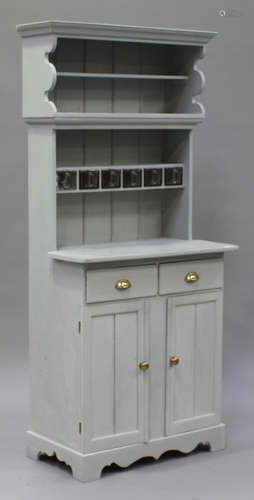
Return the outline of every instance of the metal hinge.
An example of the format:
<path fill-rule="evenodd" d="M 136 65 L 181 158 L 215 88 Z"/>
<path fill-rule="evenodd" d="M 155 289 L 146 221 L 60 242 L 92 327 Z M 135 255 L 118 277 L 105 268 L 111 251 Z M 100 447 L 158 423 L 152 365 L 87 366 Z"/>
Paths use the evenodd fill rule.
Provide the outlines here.
<path fill-rule="evenodd" d="M 81 331 L 81 321 L 78 321 L 78 332 L 80 335 Z"/>
<path fill-rule="evenodd" d="M 79 429 L 79 434 L 82 434 L 82 422 L 79 422 L 79 427 L 78 425 Z"/>

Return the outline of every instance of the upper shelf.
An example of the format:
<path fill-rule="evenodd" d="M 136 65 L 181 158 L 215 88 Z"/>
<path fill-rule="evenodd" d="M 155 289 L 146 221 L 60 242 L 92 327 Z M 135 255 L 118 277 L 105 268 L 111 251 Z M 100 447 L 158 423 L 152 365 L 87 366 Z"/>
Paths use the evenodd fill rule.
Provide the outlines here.
<path fill-rule="evenodd" d="M 26 120 L 29 123 L 53 123 L 60 126 L 71 125 L 89 126 L 89 128 L 105 128 L 112 129 L 119 128 L 132 129 L 136 128 L 151 129 L 179 129 L 188 129 L 199 123 L 204 119 L 205 113 L 187 114 L 146 113 L 73 113 L 69 112 L 61 113 L 60 112 L 53 115 L 44 117 L 27 117 Z"/>
<path fill-rule="evenodd" d="M 112 79 L 129 79 L 140 80 L 138 79 L 145 80 L 160 80 L 181 81 L 188 80 L 189 76 L 179 75 L 168 75 L 138 74 L 116 73 L 87 73 L 57 72 L 57 77 L 72 78 L 98 78 L 107 79 L 105 78 Z"/>
<path fill-rule="evenodd" d="M 195 100 L 195 96 L 201 93 L 205 81 L 203 73 L 196 67 L 196 61 L 203 57 L 203 46 L 216 34 L 211 32 L 202 32 L 187 30 L 174 30 L 116 26 L 94 25 L 82 23 L 46 22 L 20 26 L 18 30 L 23 38 L 23 114 L 28 122 L 52 121 L 90 124 L 93 120 L 95 127 L 105 123 L 105 113 L 107 117 L 107 124 L 114 123 L 116 127 L 120 126 L 114 115 L 130 117 L 135 126 L 139 126 L 139 116 L 142 126 L 146 122 L 161 124 L 161 117 L 165 117 L 165 123 L 170 126 L 174 124 L 194 125 L 204 118 L 204 107 Z M 39 77 L 34 79 L 35 74 Z"/>
<path fill-rule="evenodd" d="M 50 54 L 50 61 L 56 70 L 56 82 L 54 88 L 49 94 L 49 99 L 55 105 L 57 112 L 98 113 L 177 114 L 202 114 L 203 110 L 201 105 L 194 101 L 193 97 L 201 92 L 204 82 L 204 76 L 194 66 L 195 61 L 202 56 L 202 51 L 199 47 L 188 46 L 117 42 L 113 41 L 64 39 L 58 39 L 56 50 Z"/>

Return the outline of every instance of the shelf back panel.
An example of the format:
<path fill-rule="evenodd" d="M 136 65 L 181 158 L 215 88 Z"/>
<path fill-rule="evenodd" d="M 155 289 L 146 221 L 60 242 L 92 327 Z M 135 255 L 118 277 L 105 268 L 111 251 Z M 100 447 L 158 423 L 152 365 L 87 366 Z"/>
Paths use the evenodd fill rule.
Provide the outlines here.
<path fill-rule="evenodd" d="M 71 167 L 90 166 L 129 165 L 171 163 L 182 163 L 186 140 L 188 143 L 189 131 L 183 130 L 108 130 L 58 130 L 56 142 L 57 150 L 57 157 L 56 159 L 57 167 Z"/>
<path fill-rule="evenodd" d="M 135 73 L 147 74 L 184 75 L 188 75 L 192 69 L 194 61 L 199 57 L 201 48 L 196 46 L 152 44 L 125 42 L 74 39 L 68 38 L 58 38 L 56 50 L 50 54 L 50 61 L 55 65 L 57 72 L 71 72 L 122 73 L 130 74 Z"/>
<path fill-rule="evenodd" d="M 58 112 L 87 113 L 200 113 L 200 108 L 192 103 L 192 97 L 195 93 L 192 80 L 195 73 L 193 67 L 195 60 L 201 57 L 202 48 L 194 46 L 185 46 L 85 40 L 60 38 L 55 52 L 51 54 L 50 60 L 54 65 L 58 73 L 73 73 L 73 77 L 58 76 L 56 86 L 49 96 L 56 106 Z M 144 75 L 164 75 L 186 76 L 187 80 L 168 81 L 164 80 L 116 79 L 102 78 L 101 74 Z M 79 78 L 75 73 L 97 73 L 101 78 Z"/>
<path fill-rule="evenodd" d="M 141 189 L 136 192 L 131 191 L 88 193 L 67 193 L 57 196 L 57 213 L 58 247 L 80 244 L 100 243 L 114 241 L 144 239 L 164 237 L 188 238 L 190 233 L 189 223 L 190 203 L 190 181 L 191 175 L 189 158 L 190 136 L 189 131 L 181 130 L 174 131 L 154 130 L 58 130 L 56 137 L 57 150 L 56 167 L 62 167 L 95 166 L 99 168 L 111 165 L 130 165 L 180 163 L 184 165 L 184 189 L 165 191 L 159 189 L 146 191 Z"/>

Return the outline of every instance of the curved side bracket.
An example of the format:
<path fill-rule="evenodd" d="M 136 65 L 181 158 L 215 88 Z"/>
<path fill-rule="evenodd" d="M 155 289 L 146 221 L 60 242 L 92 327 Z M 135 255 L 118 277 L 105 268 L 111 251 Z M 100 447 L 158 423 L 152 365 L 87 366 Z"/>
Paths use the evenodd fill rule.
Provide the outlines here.
<path fill-rule="evenodd" d="M 56 83 L 56 70 L 53 64 L 48 61 L 49 53 L 55 50 L 57 42 L 57 36 L 48 35 L 50 36 L 34 37 L 23 39 L 23 118 L 39 117 L 44 118 L 54 116 L 56 113 L 56 107 L 54 103 L 49 100 L 48 94 L 54 87 Z"/>
<path fill-rule="evenodd" d="M 192 97 L 191 112 L 193 113 L 197 113 L 202 114 L 205 118 L 205 109 L 203 105 L 194 99 L 195 96 L 201 94 L 204 88 L 206 81 L 204 73 L 200 70 L 198 68 L 197 64 L 195 63 L 193 67 L 193 70 L 190 76 L 190 84 L 192 92 Z M 200 59 L 204 58 L 206 50 L 206 48 L 202 46 L 198 59 Z"/>

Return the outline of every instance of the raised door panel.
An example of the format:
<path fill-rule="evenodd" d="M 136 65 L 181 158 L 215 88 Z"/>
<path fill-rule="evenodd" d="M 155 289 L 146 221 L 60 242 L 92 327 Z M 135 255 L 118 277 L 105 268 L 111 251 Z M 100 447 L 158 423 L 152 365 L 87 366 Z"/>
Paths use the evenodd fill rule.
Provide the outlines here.
<path fill-rule="evenodd" d="M 174 434 L 212 425 L 218 423 L 220 418 L 221 355 L 222 349 L 222 292 L 213 292 L 202 294 L 195 294 L 188 296 L 178 296 L 168 300 L 167 355 L 166 417 L 166 434 Z M 179 364 L 170 364 L 170 357 L 179 357 Z"/>
<path fill-rule="evenodd" d="M 84 351 L 85 355 L 84 372 L 85 387 L 84 392 L 85 416 L 84 422 L 85 450 L 93 451 L 112 448 L 130 444 L 144 442 L 144 435 L 146 426 L 144 420 L 146 400 L 146 384 L 147 374 L 139 369 L 139 362 L 146 359 L 147 348 L 144 336 L 144 301 L 135 301 L 126 303 L 95 306 L 90 306 L 87 311 Z"/>

